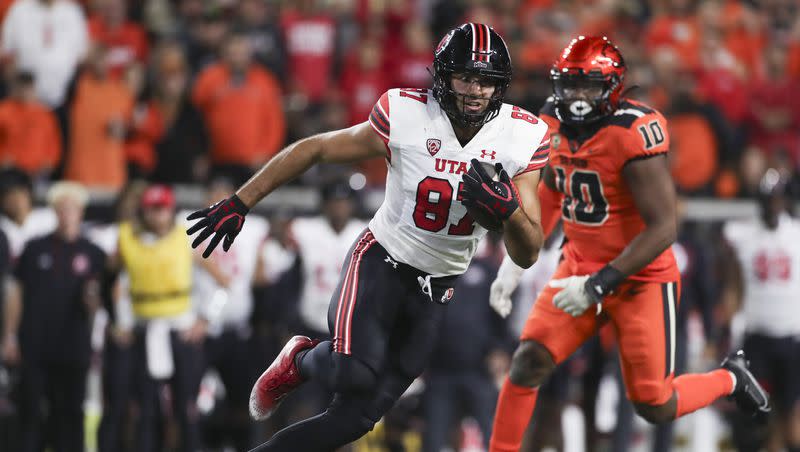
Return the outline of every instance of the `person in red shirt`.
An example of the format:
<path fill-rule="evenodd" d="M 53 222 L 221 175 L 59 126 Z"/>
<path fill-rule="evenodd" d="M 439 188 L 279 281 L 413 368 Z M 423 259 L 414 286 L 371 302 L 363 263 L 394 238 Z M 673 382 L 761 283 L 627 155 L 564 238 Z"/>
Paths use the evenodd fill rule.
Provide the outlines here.
<path fill-rule="evenodd" d="M 376 100 L 387 90 L 391 87 L 390 79 L 383 65 L 383 50 L 379 42 L 373 38 L 361 42 L 353 55 L 349 57 L 342 76 L 341 88 L 348 111 L 348 125 L 352 126 L 359 123 L 370 114 Z M 384 159 L 372 159 L 361 163 L 359 167 L 365 174 L 369 186 L 376 186 L 385 182 L 386 172 L 386 165 Z"/>
<path fill-rule="evenodd" d="M 296 6 L 286 11 L 281 19 L 281 24 L 288 57 L 288 70 L 287 78 L 290 91 L 303 95 L 312 103 L 318 103 L 322 101 L 328 91 L 332 82 L 336 35 L 336 25 L 330 15 L 320 13 L 316 8 L 313 0 L 300 0 L 292 3 Z"/>
<path fill-rule="evenodd" d="M 192 94 L 192 100 L 203 115 L 211 142 L 211 156 L 212 172 L 240 183 L 248 179 L 253 169 L 265 163 L 283 144 L 285 136 L 285 124 L 280 87 L 275 77 L 266 70 L 253 63 L 250 43 L 245 34 L 231 33 L 223 45 L 222 60 L 209 66 L 198 75 Z"/>
<path fill-rule="evenodd" d="M 425 23 L 421 21 L 411 21 L 406 24 L 403 31 L 404 40 L 398 55 L 393 55 L 389 60 L 387 65 L 393 78 L 392 86 L 400 86 L 408 88 L 424 88 L 431 85 L 431 77 L 428 69 L 433 64 L 429 44 L 432 40 L 430 31 Z"/>
<path fill-rule="evenodd" d="M 45 106 L 38 101 L 36 97 L 33 74 L 26 72 L 20 72 L 14 77 L 11 96 L 0 102 L 0 166 L 14 166 L 23 170 L 33 177 L 47 175 L 60 161 L 62 150 L 61 136 L 56 116 Z"/>
<path fill-rule="evenodd" d="M 800 79 L 790 77 L 787 72 L 787 48 L 779 44 L 774 44 L 765 52 L 767 62 L 766 77 L 756 81 L 751 85 L 749 101 L 748 119 L 745 123 L 750 127 L 750 142 L 755 145 L 769 156 L 781 151 L 786 153 L 792 160 L 796 167 L 800 164 L 800 134 L 796 131 L 800 130 L 800 114 L 796 107 L 797 99 L 800 99 Z"/>
<path fill-rule="evenodd" d="M 347 58 L 341 81 L 341 90 L 344 94 L 349 113 L 349 126 L 362 122 L 363 118 L 368 116 L 373 107 L 375 102 L 390 86 L 390 80 L 382 65 L 383 53 L 379 42 L 373 39 L 363 41 L 358 45 L 353 54 Z"/>
<path fill-rule="evenodd" d="M 126 0 L 101 0 L 96 3 L 97 7 L 88 22 L 89 33 L 92 41 L 103 44 L 108 50 L 108 63 L 112 76 L 119 77 L 124 73 L 125 69 L 134 64 L 145 64 L 148 53 L 148 43 L 145 31 L 140 25 L 127 20 Z"/>
<path fill-rule="evenodd" d="M 735 125 L 742 125 L 749 107 L 747 93 L 748 89 L 744 67 L 725 46 L 720 33 L 710 30 L 705 30 L 700 51 L 700 65 L 697 72 L 697 94 L 703 100 L 711 103 L 718 107 L 729 121 Z"/>

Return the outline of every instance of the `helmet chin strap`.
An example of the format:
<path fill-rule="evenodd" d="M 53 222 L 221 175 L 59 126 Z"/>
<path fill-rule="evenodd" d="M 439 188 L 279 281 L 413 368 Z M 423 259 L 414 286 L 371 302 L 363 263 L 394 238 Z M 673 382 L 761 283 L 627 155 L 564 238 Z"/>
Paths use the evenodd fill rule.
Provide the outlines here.
<path fill-rule="evenodd" d="M 489 107 L 488 103 L 480 113 L 468 113 L 466 110 L 466 103 L 468 99 L 474 99 L 487 100 L 482 98 L 466 94 L 459 93 L 451 88 L 449 90 L 453 104 L 453 111 L 460 111 L 460 114 L 456 115 L 445 110 L 453 121 L 460 127 L 471 128 L 481 127 L 486 122 L 486 118 L 489 113 Z M 458 106 L 459 97 L 463 104 L 459 110 Z"/>

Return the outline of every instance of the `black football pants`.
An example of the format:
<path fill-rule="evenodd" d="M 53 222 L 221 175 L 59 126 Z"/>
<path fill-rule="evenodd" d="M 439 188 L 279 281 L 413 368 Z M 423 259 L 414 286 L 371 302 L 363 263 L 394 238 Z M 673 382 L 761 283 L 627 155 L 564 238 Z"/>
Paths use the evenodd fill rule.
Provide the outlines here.
<path fill-rule="evenodd" d="M 335 396 L 324 413 L 285 428 L 252 452 L 282 451 L 330 452 L 365 435 L 394 404 L 425 367 L 439 334 L 446 303 L 453 294 L 454 277 L 434 278 L 414 268 L 394 260 L 374 238 L 369 230 L 365 230 L 350 250 L 329 307 L 328 322 L 332 340 L 321 343 L 300 358 L 300 373 L 306 377 L 315 379 L 332 390 Z"/>

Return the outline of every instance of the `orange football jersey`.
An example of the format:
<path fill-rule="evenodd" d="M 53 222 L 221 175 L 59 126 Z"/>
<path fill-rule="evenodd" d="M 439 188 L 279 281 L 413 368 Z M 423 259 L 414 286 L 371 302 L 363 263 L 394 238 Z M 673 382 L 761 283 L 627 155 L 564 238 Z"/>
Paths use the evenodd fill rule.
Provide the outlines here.
<path fill-rule="evenodd" d="M 575 267 L 571 269 L 575 274 L 585 274 L 597 271 L 620 254 L 623 249 L 646 227 L 623 175 L 623 168 L 630 161 L 666 153 L 670 147 L 666 119 L 657 111 L 639 102 L 623 99 L 615 113 L 592 126 L 589 132 L 579 136 L 576 129 L 560 122 L 557 118 L 553 103 L 549 100 L 540 111 L 540 117 L 550 125 L 550 165 L 555 174 L 557 190 L 561 195 L 561 215 L 567 240 L 563 250 L 565 258 Z M 680 277 L 671 249 L 668 249 L 630 279 L 659 282 L 674 281 Z"/>

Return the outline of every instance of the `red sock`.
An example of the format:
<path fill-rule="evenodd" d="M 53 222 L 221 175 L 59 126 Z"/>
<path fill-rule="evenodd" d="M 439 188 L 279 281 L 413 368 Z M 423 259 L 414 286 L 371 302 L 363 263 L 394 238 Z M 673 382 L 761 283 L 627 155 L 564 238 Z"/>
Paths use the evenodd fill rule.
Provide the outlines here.
<path fill-rule="evenodd" d="M 674 379 L 673 384 L 673 388 L 677 395 L 677 405 L 676 418 L 695 411 L 709 405 L 719 398 L 732 394 L 733 388 L 733 380 L 729 372 L 724 369 L 718 369 L 716 370 L 702 374 L 688 374 L 682 375 Z"/>
<path fill-rule="evenodd" d="M 499 395 L 494 421 L 489 450 L 491 452 L 518 452 L 521 446 L 522 440 L 534 410 L 538 393 L 538 389 L 516 385 L 506 378 Z"/>

